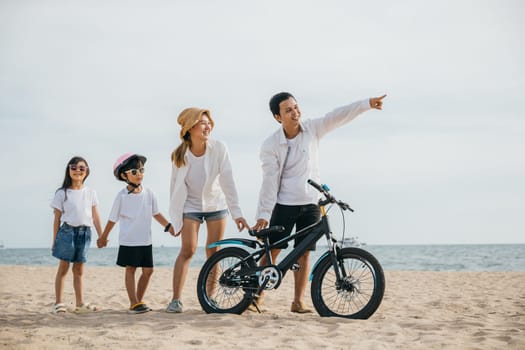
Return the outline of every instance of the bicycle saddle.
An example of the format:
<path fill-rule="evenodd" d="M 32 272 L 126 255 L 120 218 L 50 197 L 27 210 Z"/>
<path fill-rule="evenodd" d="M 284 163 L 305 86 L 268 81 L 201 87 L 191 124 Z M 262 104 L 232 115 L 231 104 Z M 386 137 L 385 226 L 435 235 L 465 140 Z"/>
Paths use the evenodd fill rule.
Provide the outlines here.
<path fill-rule="evenodd" d="M 265 229 L 259 230 L 261 231 L 250 230 L 248 231 L 251 236 L 254 236 L 260 238 L 265 237 L 271 234 L 276 233 L 284 232 L 285 228 L 282 226 L 272 226 Z"/>

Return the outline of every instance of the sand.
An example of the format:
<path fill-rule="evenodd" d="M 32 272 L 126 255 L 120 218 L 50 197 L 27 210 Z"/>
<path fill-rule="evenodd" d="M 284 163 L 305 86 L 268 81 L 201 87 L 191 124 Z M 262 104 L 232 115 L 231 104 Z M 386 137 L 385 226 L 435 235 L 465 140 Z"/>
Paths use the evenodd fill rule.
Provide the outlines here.
<path fill-rule="evenodd" d="M 49 313 L 54 299 L 54 283 L 55 267 L 20 266 L 0 266 L 0 349 L 230 349 L 460 349 L 525 349 L 525 272 L 443 272 L 387 271 L 385 297 L 378 311 L 369 320 L 352 320 L 337 318 L 322 318 L 315 313 L 303 315 L 291 313 L 289 309 L 292 298 L 292 276 L 288 274 L 279 289 L 267 292 L 263 314 L 246 311 L 243 315 L 205 314 L 201 309 L 195 293 L 198 270 L 192 269 L 185 287 L 183 300 L 185 307 L 184 314 L 167 314 L 164 310 L 171 296 L 171 268 L 156 268 L 145 299 L 154 310 L 146 314 L 134 315 L 127 314 L 128 301 L 124 285 L 124 271 L 118 267 L 92 267 L 87 264 L 84 279 L 84 293 L 87 302 L 95 303 L 103 310 L 94 314 L 77 315 L 72 313 L 57 315 Z M 67 277 L 64 300 L 72 308 L 74 299 L 71 273 Z M 309 289 L 305 300 L 311 305 Z"/>

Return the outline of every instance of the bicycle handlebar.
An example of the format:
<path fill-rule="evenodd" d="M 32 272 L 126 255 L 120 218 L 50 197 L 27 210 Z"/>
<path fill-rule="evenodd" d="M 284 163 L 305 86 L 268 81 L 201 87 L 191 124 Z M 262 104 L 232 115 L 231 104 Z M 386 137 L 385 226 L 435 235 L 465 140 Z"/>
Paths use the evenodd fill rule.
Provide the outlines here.
<path fill-rule="evenodd" d="M 338 205 L 344 210 L 349 210 L 354 213 L 354 210 L 346 203 L 342 201 L 336 200 L 335 196 L 334 198 L 328 191 L 330 190 L 325 186 L 323 186 L 308 178 L 307 183 L 309 184 L 316 189 L 325 196 L 326 200 L 326 204 L 330 203 L 334 203 Z"/>
<path fill-rule="evenodd" d="M 317 183 L 314 181 L 310 179 L 308 179 L 307 182 L 309 184 L 315 188 L 320 192 L 323 193 L 325 191 L 322 186 Z"/>

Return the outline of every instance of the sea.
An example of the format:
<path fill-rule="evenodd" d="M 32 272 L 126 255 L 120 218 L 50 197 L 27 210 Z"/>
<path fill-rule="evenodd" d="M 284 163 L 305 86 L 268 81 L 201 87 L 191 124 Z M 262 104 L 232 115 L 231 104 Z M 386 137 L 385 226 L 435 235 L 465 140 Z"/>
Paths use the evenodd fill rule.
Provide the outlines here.
<path fill-rule="evenodd" d="M 458 245 L 366 245 L 360 248 L 367 250 L 377 258 L 384 270 L 451 271 L 525 271 L 525 244 L 485 244 L 481 245 L 465 244 Z M 57 259 L 52 256 L 49 248 L 2 248 L 0 252 L 0 265 L 23 265 L 52 266 L 57 265 Z M 118 248 L 109 248 L 100 249 L 90 248 L 87 261 L 88 266 L 115 266 Z M 158 267 L 171 267 L 181 247 L 161 247 L 153 247 L 154 265 Z M 204 247 L 199 247 L 191 262 L 191 267 L 201 267 L 206 258 Z M 322 246 L 318 246 L 316 251 L 312 252 L 310 258 L 313 264 L 326 250 Z M 283 257 L 289 250 L 284 250 L 279 257 Z"/>

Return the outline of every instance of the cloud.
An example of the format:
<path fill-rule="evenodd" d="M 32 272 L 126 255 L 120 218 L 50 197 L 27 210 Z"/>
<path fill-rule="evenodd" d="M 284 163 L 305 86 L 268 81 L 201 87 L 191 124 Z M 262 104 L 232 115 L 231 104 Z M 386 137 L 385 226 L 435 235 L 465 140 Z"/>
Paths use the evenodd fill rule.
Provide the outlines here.
<path fill-rule="evenodd" d="M 72 155 L 84 155 L 94 170 L 88 184 L 100 193 L 102 213 L 108 212 L 120 184 L 111 177 L 111 166 L 118 155 L 131 150 L 148 155 L 147 184 L 157 193 L 162 211 L 167 212 L 170 153 L 179 142 L 176 115 L 187 106 L 209 107 L 217 123 L 213 135 L 228 144 L 246 218 L 253 220 L 261 177 L 258 153 L 263 139 L 278 127 L 268 110 L 268 98 L 278 91 L 289 91 L 295 94 L 306 118 L 318 117 L 334 108 L 362 98 L 387 93 L 384 112 L 370 111 L 321 141 L 322 178 L 359 208 L 353 226 L 368 242 L 456 242 L 461 232 L 463 242 L 489 242 L 498 226 L 506 228 L 501 242 L 522 242 L 523 222 L 513 215 L 523 209 L 525 165 L 521 153 L 525 128 L 520 95 L 525 87 L 523 36 L 523 3 L 514 1 L 473 5 L 469 2 L 420 3 L 416 1 L 401 4 L 328 1 L 323 3 L 270 1 L 251 3 L 230 0 L 219 2 L 125 2 L 120 1 L 72 3 L 60 0 L 41 2 L 2 1 L 0 13 L 0 160 L 7 170 L 2 173 L 0 206 L 6 217 L 2 239 L 8 246 L 25 245 L 47 246 L 50 240 L 51 214 L 48 204 L 63 175 L 64 166 Z M 487 203 L 497 203 L 492 216 L 484 215 L 480 221 L 475 215 L 491 208 Z M 175 241 L 154 235 L 155 244 L 173 245 Z M 21 221 L 28 222 L 28 231 L 15 235 Z"/>

